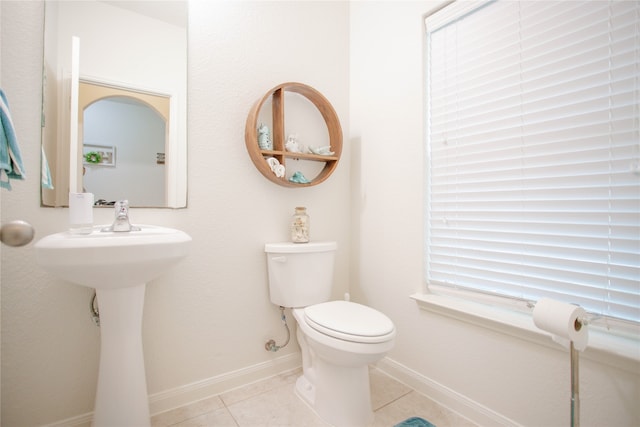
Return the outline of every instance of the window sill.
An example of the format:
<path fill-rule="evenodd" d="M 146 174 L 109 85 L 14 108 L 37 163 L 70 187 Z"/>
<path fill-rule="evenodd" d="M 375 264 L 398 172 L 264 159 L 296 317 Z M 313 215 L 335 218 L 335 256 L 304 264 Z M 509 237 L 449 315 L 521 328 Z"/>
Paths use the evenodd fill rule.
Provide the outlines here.
<path fill-rule="evenodd" d="M 429 293 L 417 293 L 409 296 L 416 301 L 421 309 L 509 335 L 553 348 L 562 349 L 559 345 L 552 341 L 549 334 L 537 328 L 534 324 L 530 313 L 522 312 L 503 307 L 472 301 L 457 296 Z M 589 343 L 587 349 L 580 356 L 635 373 L 640 372 L 640 341 L 637 336 L 623 336 L 612 333 L 601 327 L 590 325 L 589 330 Z"/>

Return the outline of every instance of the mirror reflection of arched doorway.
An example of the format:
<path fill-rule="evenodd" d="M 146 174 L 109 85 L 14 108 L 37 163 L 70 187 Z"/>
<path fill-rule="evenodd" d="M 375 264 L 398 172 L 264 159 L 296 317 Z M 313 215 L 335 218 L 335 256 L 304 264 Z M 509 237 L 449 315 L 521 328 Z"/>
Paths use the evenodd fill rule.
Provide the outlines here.
<path fill-rule="evenodd" d="M 103 200 L 108 203 L 117 200 L 126 199 L 137 206 L 155 206 L 164 205 L 167 201 L 166 180 L 166 170 L 164 159 L 168 137 L 169 98 L 166 97 L 83 81 L 80 85 L 79 98 L 79 139 L 82 143 L 80 158 L 83 166 L 80 170 L 79 182 L 83 182 L 83 190 L 94 194 L 96 200 Z M 92 153 L 87 160 L 87 153 Z"/>

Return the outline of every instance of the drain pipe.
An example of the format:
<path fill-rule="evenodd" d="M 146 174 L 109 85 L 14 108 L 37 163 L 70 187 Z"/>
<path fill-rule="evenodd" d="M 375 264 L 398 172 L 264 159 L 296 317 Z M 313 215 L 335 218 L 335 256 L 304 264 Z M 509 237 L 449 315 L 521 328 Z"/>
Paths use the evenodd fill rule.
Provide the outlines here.
<path fill-rule="evenodd" d="M 271 352 L 275 352 L 283 348 L 289 343 L 290 339 L 290 330 L 287 324 L 285 313 L 284 314 L 285 307 L 280 306 L 281 315 L 281 319 L 283 323 L 286 330 L 287 336 L 286 340 L 284 344 L 280 346 L 276 344 L 275 340 L 271 339 L 265 343 L 265 349 Z"/>

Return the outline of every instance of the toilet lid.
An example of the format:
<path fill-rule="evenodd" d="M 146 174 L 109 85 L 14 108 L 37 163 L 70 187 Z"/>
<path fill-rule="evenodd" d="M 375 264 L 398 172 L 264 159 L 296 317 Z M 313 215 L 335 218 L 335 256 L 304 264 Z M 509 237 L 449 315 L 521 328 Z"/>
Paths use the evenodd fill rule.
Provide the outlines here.
<path fill-rule="evenodd" d="M 347 301 L 331 301 L 304 308 L 304 313 L 307 324 L 317 331 L 330 336 L 348 341 L 366 343 L 375 343 L 389 341 L 395 334 L 395 328 L 393 322 L 384 314 L 367 306 Z"/>

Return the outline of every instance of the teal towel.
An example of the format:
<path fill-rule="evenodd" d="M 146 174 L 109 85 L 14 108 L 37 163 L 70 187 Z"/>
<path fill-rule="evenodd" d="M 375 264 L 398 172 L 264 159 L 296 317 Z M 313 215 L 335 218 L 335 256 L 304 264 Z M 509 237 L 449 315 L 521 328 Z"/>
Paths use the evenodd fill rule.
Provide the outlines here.
<path fill-rule="evenodd" d="M 20 152 L 5 93 L 0 88 L 0 187 L 11 189 L 10 179 L 25 179 L 24 168 Z"/>
<path fill-rule="evenodd" d="M 434 427 L 436 426 L 420 417 L 412 417 L 400 423 L 395 425 L 394 427 Z"/>
<path fill-rule="evenodd" d="M 54 189 L 53 183 L 48 163 L 44 149 L 44 145 L 41 148 L 41 184 L 43 188 L 50 189 Z"/>

